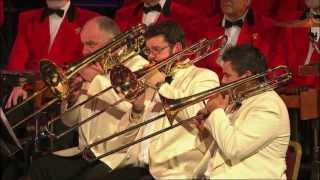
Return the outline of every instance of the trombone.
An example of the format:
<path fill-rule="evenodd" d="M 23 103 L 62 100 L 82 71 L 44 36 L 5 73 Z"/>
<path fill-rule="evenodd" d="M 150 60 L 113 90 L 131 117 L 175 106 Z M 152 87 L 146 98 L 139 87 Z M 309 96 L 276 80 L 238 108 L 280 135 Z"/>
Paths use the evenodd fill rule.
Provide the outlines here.
<path fill-rule="evenodd" d="M 132 101 L 143 93 L 146 85 L 143 81 L 144 78 L 155 70 L 158 69 L 166 74 L 167 77 L 170 77 L 175 68 L 185 68 L 209 56 L 225 47 L 226 37 L 228 36 L 222 35 L 217 38 L 213 40 L 210 40 L 205 38 L 177 53 L 166 59 L 148 67 L 142 69 L 136 72 L 132 72 L 127 68 L 121 64 L 116 66 L 110 71 L 110 75 L 111 83 L 117 93 L 123 95 L 127 100 Z M 188 56 L 192 56 L 193 55 L 197 56 L 184 63 L 178 63 L 178 61 Z M 212 49 L 213 44 L 219 42 L 219 47 Z"/>
<path fill-rule="evenodd" d="M 135 72 L 131 72 L 129 69 L 122 65 L 118 65 L 111 69 L 110 73 L 110 77 L 111 83 L 115 91 L 122 96 L 126 100 L 131 101 L 137 97 L 144 92 L 145 86 L 149 86 L 143 81 L 147 75 L 156 69 L 165 70 L 165 75 L 170 76 L 172 71 L 176 68 L 185 68 L 203 59 L 224 48 L 227 36 L 222 35 L 217 38 L 213 40 L 203 39 L 179 52 L 166 59 L 162 61 Z M 186 62 L 178 63 L 181 59 L 187 57 L 192 56 L 193 58 Z M 214 43 L 219 44 L 219 47 L 213 48 Z M 89 149 L 94 146 L 95 142 L 94 144 L 90 145 Z"/>
<path fill-rule="evenodd" d="M 99 62 L 106 71 L 116 64 L 118 63 L 122 63 L 136 55 L 141 49 L 144 44 L 144 34 L 146 30 L 146 26 L 142 24 L 137 25 L 124 32 L 120 34 L 113 38 L 111 42 L 89 55 L 81 59 L 75 63 L 70 65 L 64 72 L 53 63 L 49 60 L 44 60 L 40 62 L 40 73 L 41 79 L 46 83 L 46 87 L 41 89 L 16 106 L 12 108 L 5 113 L 2 112 L 0 117 L 3 122 L 10 133 L 15 140 L 16 138 L 13 132 L 13 129 L 19 126 L 33 117 L 51 105 L 69 96 L 69 95 L 72 90 L 69 86 L 69 80 L 76 74 L 85 67 L 90 64 L 94 62 Z M 47 103 L 42 106 L 37 110 L 26 117 L 17 123 L 12 125 L 11 126 L 9 122 L 6 117 L 25 104 L 46 91 L 49 88 L 55 97 Z M 122 50 L 119 57 L 115 57 L 113 53 L 118 50 Z M 15 143 L 21 148 L 19 141 Z M 108 61 L 110 58 L 113 64 Z"/>
<path fill-rule="evenodd" d="M 93 162 L 100 159 L 125 149 L 131 146 L 158 135 L 162 133 L 180 126 L 200 118 L 207 117 L 208 114 L 199 114 L 195 116 L 178 122 L 142 138 L 121 146 L 96 157 L 89 156 L 91 148 L 105 142 L 118 137 L 131 131 L 139 128 L 166 116 L 169 120 L 173 120 L 180 111 L 190 106 L 207 100 L 211 97 L 215 96 L 219 94 L 228 94 L 230 98 L 229 104 L 232 105 L 241 104 L 242 101 L 248 98 L 277 88 L 287 83 L 292 77 L 292 75 L 287 66 L 279 66 L 272 69 L 269 69 L 265 72 L 256 74 L 228 84 L 218 87 L 201 92 L 190 96 L 178 99 L 169 99 L 164 97 L 159 94 L 161 100 L 163 104 L 164 113 L 140 123 L 130 127 L 128 129 L 119 132 L 86 146 L 83 152 L 83 157 L 90 162 Z M 248 86 L 250 84 L 250 88 L 243 88 Z"/>
<path fill-rule="evenodd" d="M 206 39 L 203 39 L 187 48 L 182 51 L 175 54 L 163 61 L 156 64 L 151 65 L 144 68 L 135 72 L 131 72 L 131 70 L 125 66 L 121 64 L 115 65 L 110 71 L 110 76 L 111 86 L 105 89 L 90 97 L 86 100 L 77 105 L 72 107 L 65 112 L 66 113 L 75 109 L 83 105 L 87 102 L 96 97 L 113 88 L 119 95 L 122 90 L 126 94 L 123 98 L 104 108 L 87 118 L 82 121 L 77 123 L 59 134 L 54 134 L 48 130 L 48 125 L 43 134 L 44 136 L 48 136 L 53 138 L 58 139 L 76 129 L 82 125 L 88 122 L 92 119 L 98 116 L 104 112 L 124 101 L 131 101 L 140 94 L 143 93 L 144 86 L 142 81 L 147 74 L 151 73 L 155 69 L 162 68 L 169 65 L 171 70 L 174 67 L 173 64 L 181 59 L 181 57 L 189 55 L 193 55 L 201 52 L 202 54 L 186 64 L 183 64 L 183 66 L 189 65 L 209 56 L 222 48 L 222 47 L 217 48 L 213 50 L 209 49 L 215 41 L 222 40 L 226 36 L 221 36 L 214 41 Z M 64 115 L 62 114 L 49 122 L 52 123 L 60 118 Z"/>

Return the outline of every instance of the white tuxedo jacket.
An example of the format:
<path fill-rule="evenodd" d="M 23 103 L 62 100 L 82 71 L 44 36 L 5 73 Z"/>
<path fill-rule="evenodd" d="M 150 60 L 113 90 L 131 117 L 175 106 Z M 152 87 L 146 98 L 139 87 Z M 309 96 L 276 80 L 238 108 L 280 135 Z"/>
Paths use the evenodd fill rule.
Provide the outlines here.
<path fill-rule="evenodd" d="M 190 179 L 192 176 L 194 168 L 200 161 L 206 150 L 200 148 L 197 132 L 189 126 L 182 127 L 181 126 L 161 134 L 151 139 L 149 147 L 149 166 L 152 176 L 157 179 Z M 207 69 L 200 68 L 193 66 L 176 70 L 173 75 L 173 79 L 170 84 L 166 83 L 162 85 L 159 91 L 160 94 L 168 98 L 176 99 L 189 96 L 215 87 L 219 86 L 219 80 L 217 74 Z M 128 149 L 126 157 L 120 166 L 130 164 L 138 165 L 138 158 L 139 154 L 142 150 L 140 144 L 136 144 Z M 198 103 L 187 108 L 181 111 L 173 121 L 173 123 L 195 116 L 200 109 L 203 108 L 203 103 Z M 156 108 L 159 104 L 161 105 L 159 98 L 155 98 L 154 102 L 147 102 L 145 111 L 140 121 L 142 121 L 150 118 L 150 114 L 158 114 L 163 113 L 162 109 Z M 170 126 L 170 123 L 166 117 L 154 122 L 152 127 L 151 132 L 155 132 Z M 137 131 L 126 134 L 128 141 L 141 138 L 145 127 L 142 127 Z M 128 112 L 121 121 L 120 129 L 126 129 L 128 126 L 133 125 L 130 121 L 130 112 Z"/>
<path fill-rule="evenodd" d="M 86 123 L 79 127 L 79 145 L 80 146 L 56 152 L 54 154 L 62 156 L 70 156 L 75 155 L 81 152 L 85 146 L 101 139 L 109 136 L 117 132 L 118 128 L 119 121 L 124 114 L 131 108 L 131 103 L 124 101 L 114 107 L 108 109 L 103 113 Z M 79 108 L 65 114 L 62 119 L 66 125 L 70 126 L 78 122 L 86 119 L 101 110 L 113 104 L 121 99 L 114 90 L 110 90 L 88 102 Z M 82 88 L 88 92 L 86 94 L 82 94 L 77 101 L 76 105 L 77 104 L 85 100 L 90 96 L 92 96 L 106 88 L 112 86 L 108 74 L 107 76 L 97 75 L 90 84 L 88 84 Z M 118 141 L 112 140 L 94 147 L 91 150 L 96 157 L 104 153 L 113 149 L 113 147 L 118 147 Z M 144 58 L 138 56 L 128 61 L 124 64 L 133 71 L 140 69 L 148 63 Z M 101 159 L 102 162 L 106 163 L 109 167 L 113 168 L 117 166 L 119 162 L 118 155 L 112 155 Z M 121 154 L 121 157 L 125 155 L 126 154 Z"/>
<path fill-rule="evenodd" d="M 217 109 L 212 112 L 206 121 L 206 126 L 212 134 L 214 141 L 202 162 L 209 162 L 208 164 L 204 163 L 200 163 L 196 170 L 196 175 L 202 174 L 206 170 L 211 179 L 286 179 L 285 171 L 286 169 L 285 157 L 290 137 L 290 127 L 287 109 L 284 103 L 275 91 L 269 91 L 264 93 L 251 97 L 243 101 L 242 105 L 239 110 L 232 114 L 226 115 L 223 109 Z"/>

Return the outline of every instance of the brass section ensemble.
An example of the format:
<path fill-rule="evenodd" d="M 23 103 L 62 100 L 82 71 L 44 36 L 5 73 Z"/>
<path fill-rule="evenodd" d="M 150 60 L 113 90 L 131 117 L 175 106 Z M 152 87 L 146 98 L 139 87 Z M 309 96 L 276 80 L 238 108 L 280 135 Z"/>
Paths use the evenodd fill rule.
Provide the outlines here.
<path fill-rule="evenodd" d="M 286 66 L 278 66 L 265 72 L 250 76 L 235 82 L 230 83 L 225 85 L 202 92 L 194 95 L 179 99 L 170 99 L 160 96 L 162 101 L 165 113 L 161 114 L 156 117 L 147 120 L 139 124 L 137 124 L 123 131 L 114 134 L 91 144 L 86 147 L 83 153 L 84 158 L 92 162 L 117 152 L 150 138 L 172 129 L 197 119 L 202 118 L 208 116 L 203 114 L 198 114 L 197 116 L 184 120 L 182 120 L 166 128 L 162 129 L 147 136 L 114 149 L 111 150 L 97 157 L 93 158 L 88 155 L 89 149 L 93 147 L 122 135 L 126 133 L 139 128 L 157 120 L 166 116 L 169 120 L 175 118 L 178 112 L 192 105 L 208 100 L 209 98 L 219 94 L 228 94 L 231 100 L 230 105 L 236 104 L 241 104 L 242 101 L 248 98 L 270 90 L 272 90 L 281 86 L 288 82 L 292 77 L 291 73 Z M 248 84 L 253 85 L 248 88 L 243 88 L 244 86 L 247 87 Z"/>
<path fill-rule="evenodd" d="M 151 65 L 138 71 L 133 73 L 129 69 L 122 65 L 118 65 L 113 68 L 110 72 L 110 76 L 111 82 L 116 92 L 122 95 L 129 101 L 133 100 L 141 94 L 144 90 L 145 85 L 148 85 L 143 82 L 144 77 L 152 72 L 153 70 L 158 69 L 162 70 L 167 76 L 171 76 L 171 74 L 175 68 L 183 68 L 193 64 L 207 57 L 223 48 L 225 45 L 226 40 L 226 36 L 222 35 L 217 38 L 218 39 L 213 40 L 203 39 L 187 48 L 175 54 L 167 59 Z M 192 55 L 197 56 L 192 59 L 186 62 L 178 62 Z M 220 46 L 214 49 L 211 48 L 215 42 L 220 41 Z"/>
<path fill-rule="evenodd" d="M 111 89 L 113 89 L 119 92 L 119 88 L 125 89 L 129 89 L 134 92 L 138 89 L 140 90 L 137 93 L 138 94 L 131 95 L 129 99 L 127 95 L 127 98 L 121 99 L 97 112 L 83 121 L 79 122 L 72 126 L 68 129 L 58 134 L 54 134 L 48 130 L 49 125 L 60 119 L 63 114 L 57 117 L 50 121 L 47 127 L 45 132 L 43 134 L 52 138 L 58 139 L 81 126 L 106 111 L 122 102 L 126 100 L 130 101 L 139 94 L 143 92 L 143 88 L 144 86 L 142 81 L 145 76 L 153 70 L 157 68 L 161 68 L 165 66 L 170 66 L 170 69 L 175 68 L 172 64 L 180 60 L 182 56 L 184 56 L 199 53 L 202 51 L 201 55 L 188 62 L 189 63 L 178 65 L 182 68 L 187 65 L 194 63 L 206 57 L 219 50 L 221 47 L 212 50 L 210 47 L 214 41 L 203 39 L 197 43 L 170 57 L 166 60 L 157 64 L 149 66 L 135 72 L 131 72 L 131 70 L 125 66 L 121 64 L 116 65 L 111 69 L 110 74 L 110 78 L 112 86 L 105 89 L 90 97 L 86 100 L 72 107 L 65 112 L 66 113 L 75 109 L 83 105 L 94 98 L 102 94 Z M 225 38 L 225 36 L 221 36 L 216 41 Z"/>

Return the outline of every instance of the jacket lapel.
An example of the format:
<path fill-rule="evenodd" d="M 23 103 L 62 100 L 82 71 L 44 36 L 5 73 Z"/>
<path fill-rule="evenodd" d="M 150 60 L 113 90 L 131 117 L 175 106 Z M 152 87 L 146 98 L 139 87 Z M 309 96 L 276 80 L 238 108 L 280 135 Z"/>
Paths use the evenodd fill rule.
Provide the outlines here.
<path fill-rule="evenodd" d="M 47 53 L 49 49 L 50 36 L 49 23 L 49 18 L 45 18 L 44 21 L 41 22 L 39 19 L 39 21 L 35 21 L 36 25 L 31 27 L 36 27 L 36 28 L 32 30 L 36 33 L 33 34 L 38 37 L 34 39 L 37 39 L 38 46 L 41 47 L 42 51 L 44 51 L 43 54 L 47 54 Z"/>
<path fill-rule="evenodd" d="M 252 37 L 251 39 L 252 31 L 253 31 L 252 28 L 253 27 L 251 27 L 246 23 L 244 23 L 242 29 L 241 27 L 241 32 L 240 32 L 237 44 L 250 43 L 255 43 L 253 42 L 252 41 Z"/>

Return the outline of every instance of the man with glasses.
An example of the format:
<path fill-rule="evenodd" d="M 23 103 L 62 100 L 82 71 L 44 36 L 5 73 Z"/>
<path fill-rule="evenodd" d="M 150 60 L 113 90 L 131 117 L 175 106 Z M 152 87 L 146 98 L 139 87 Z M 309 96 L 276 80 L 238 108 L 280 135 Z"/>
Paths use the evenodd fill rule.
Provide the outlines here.
<path fill-rule="evenodd" d="M 197 132 L 188 131 L 185 127 L 181 126 L 161 134 L 131 147 L 127 150 L 127 158 L 123 159 L 119 166 L 119 169 L 113 171 L 104 179 L 140 179 L 144 178 L 167 179 L 187 179 L 191 178 L 192 170 L 202 157 L 203 153 L 198 143 Z M 131 126 L 144 121 L 160 114 L 163 112 L 162 103 L 156 91 L 167 98 L 177 99 L 189 96 L 218 86 L 219 82 L 216 73 L 206 69 L 196 67 L 192 64 L 185 66 L 177 67 L 179 63 L 185 64 L 190 60 L 185 57 L 180 57 L 179 61 L 174 63 L 173 69 L 166 71 L 166 68 L 156 69 L 145 78 L 145 82 L 148 86 L 145 91 L 145 93 L 134 100 L 132 109 L 122 117 L 119 129 L 123 130 Z M 144 51 L 151 65 L 157 63 L 167 60 L 167 58 L 183 50 L 184 46 L 184 33 L 181 27 L 172 21 L 164 21 L 157 24 L 150 25 L 146 33 L 146 46 Z M 123 138 L 127 143 L 141 138 L 167 127 L 172 123 L 176 123 L 180 120 L 184 120 L 195 115 L 199 109 L 203 107 L 203 103 L 199 103 L 179 112 L 177 117 L 172 120 L 166 118 L 162 118 L 139 129 L 128 133 L 118 138 Z"/>

